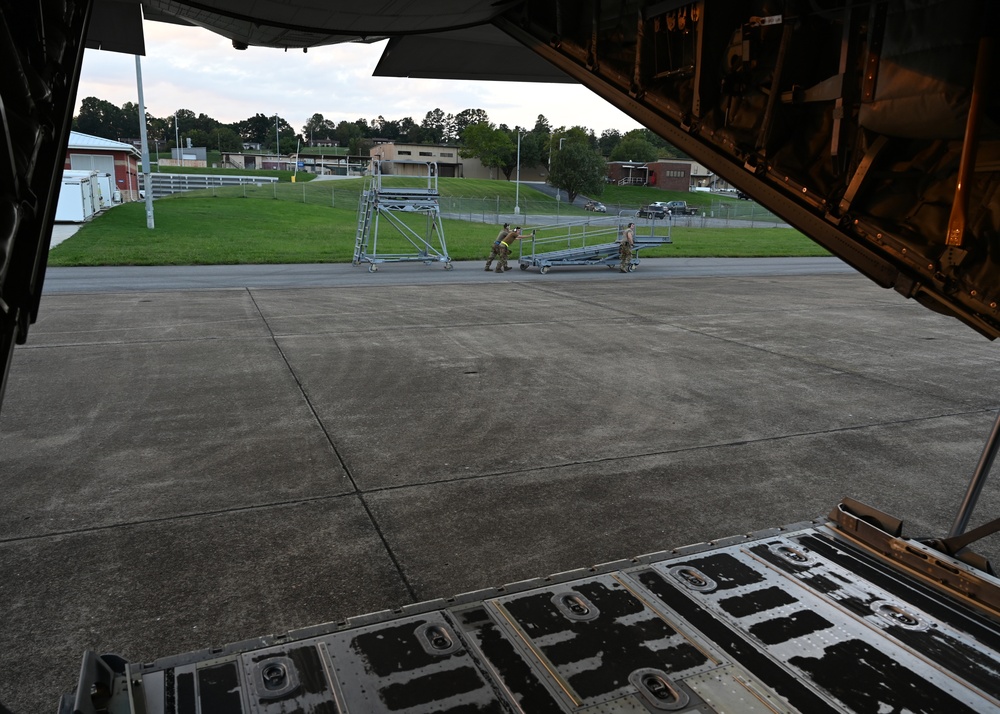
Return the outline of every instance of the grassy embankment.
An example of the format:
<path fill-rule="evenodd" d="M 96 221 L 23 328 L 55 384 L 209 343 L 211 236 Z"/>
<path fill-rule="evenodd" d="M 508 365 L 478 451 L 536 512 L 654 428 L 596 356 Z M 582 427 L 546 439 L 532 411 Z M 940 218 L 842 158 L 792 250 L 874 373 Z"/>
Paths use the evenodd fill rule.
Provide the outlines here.
<path fill-rule="evenodd" d="M 345 180 L 257 187 L 219 189 L 177 195 L 154 202 L 155 230 L 146 229 L 144 203 L 117 206 L 82 227 L 76 235 L 50 251 L 50 266 L 107 265 L 167 265 L 349 262 L 352 256 L 357 222 L 358 181 Z M 786 228 L 754 228 L 726 229 L 673 227 L 671 245 L 642 253 L 642 257 L 740 257 L 821 256 L 830 254 L 797 232 Z M 443 219 L 449 257 L 455 260 L 484 259 L 498 228 L 495 224 Z M 462 204 L 504 208 L 513 205 L 515 187 L 505 182 L 441 179 L 441 192 L 444 197 L 463 196 Z M 522 184 L 519 193 L 526 227 L 551 223 L 551 215 L 595 217 L 579 209 L 569 208 Z M 407 242 L 383 225 L 379 239 L 378 253 L 413 251 Z M 648 200 L 643 192 L 653 192 L 656 200 L 673 200 L 674 194 L 653 189 L 624 189 L 610 186 L 636 205 Z M 418 214 L 404 217 L 419 235 L 424 233 L 427 219 Z M 706 194 L 679 194 L 683 200 L 703 199 Z"/>

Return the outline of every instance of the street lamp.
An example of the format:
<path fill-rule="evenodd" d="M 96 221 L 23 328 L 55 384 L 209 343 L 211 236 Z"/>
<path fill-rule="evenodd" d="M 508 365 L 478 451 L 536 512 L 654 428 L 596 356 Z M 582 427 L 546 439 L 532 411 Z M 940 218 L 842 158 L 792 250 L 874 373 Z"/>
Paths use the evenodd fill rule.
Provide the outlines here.
<path fill-rule="evenodd" d="M 519 184 L 520 162 L 520 151 L 521 137 L 523 132 L 518 128 L 517 152 L 516 175 L 516 183 L 515 204 L 514 211 L 515 215 L 520 215 L 519 198 Z"/>

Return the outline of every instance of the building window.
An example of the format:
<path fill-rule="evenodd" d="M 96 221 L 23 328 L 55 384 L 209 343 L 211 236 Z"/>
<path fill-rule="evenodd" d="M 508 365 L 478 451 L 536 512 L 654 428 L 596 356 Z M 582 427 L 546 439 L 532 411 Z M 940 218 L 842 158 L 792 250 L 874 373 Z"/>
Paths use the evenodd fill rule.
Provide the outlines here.
<path fill-rule="evenodd" d="M 439 155 L 442 157 L 452 157 L 454 156 L 453 152 L 443 152 Z"/>
<path fill-rule="evenodd" d="M 398 153 L 398 155 L 405 155 L 409 156 L 412 152 L 408 150 L 400 150 L 396 153 Z"/>
<path fill-rule="evenodd" d="M 433 152 L 421 151 L 419 153 L 420 156 L 433 156 Z"/>

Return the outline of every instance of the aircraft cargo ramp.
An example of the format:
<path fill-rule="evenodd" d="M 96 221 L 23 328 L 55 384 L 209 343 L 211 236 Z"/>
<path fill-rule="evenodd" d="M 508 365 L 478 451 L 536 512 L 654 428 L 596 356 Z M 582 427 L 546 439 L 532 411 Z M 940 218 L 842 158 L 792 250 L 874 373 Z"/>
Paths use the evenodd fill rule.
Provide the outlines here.
<path fill-rule="evenodd" d="M 237 714 L 419 712 L 631 712 L 635 713 L 680 712 L 981 712 L 998 710 L 1000 659 L 993 622 L 952 600 L 968 586 L 967 576 L 985 587 L 970 598 L 988 610 L 995 606 L 996 581 L 920 543 L 899 537 L 895 519 L 847 498 L 823 521 L 774 529 L 482 591 L 146 663 L 128 663 L 116 657 L 87 652 L 75 701 L 65 698 L 61 713 L 99 711 Z M 935 588 L 901 573 L 920 571 Z"/>
<path fill-rule="evenodd" d="M 537 267 L 542 275 L 548 273 L 552 267 L 573 266 L 605 266 L 616 269 L 620 262 L 619 245 L 618 241 L 630 219 L 623 217 L 611 217 L 604 219 L 591 219 L 586 221 L 534 227 L 534 238 L 527 232 L 521 243 L 518 263 L 521 270 Z M 633 255 L 628 270 L 633 272 L 639 264 L 641 250 L 671 243 L 669 226 L 658 228 L 655 219 L 637 227 L 637 233 L 634 239 Z"/>

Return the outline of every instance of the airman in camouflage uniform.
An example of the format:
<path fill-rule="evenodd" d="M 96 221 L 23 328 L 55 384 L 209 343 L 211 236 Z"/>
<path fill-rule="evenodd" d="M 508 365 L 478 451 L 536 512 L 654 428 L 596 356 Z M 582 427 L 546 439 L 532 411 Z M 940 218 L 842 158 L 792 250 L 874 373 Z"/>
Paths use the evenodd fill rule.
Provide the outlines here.
<path fill-rule="evenodd" d="M 503 227 L 491 247 L 491 251 L 485 265 L 485 270 L 490 271 L 493 260 L 499 256 L 501 251 L 500 245 L 503 240 L 510 232 L 509 227 L 509 223 L 504 223 Z"/>
<path fill-rule="evenodd" d="M 620 272 L 626 273 L 631 265 L 632 253 L 632 249 L 634 245 L 634 223 L 629 223 L 620 240 L 619 248 L 620 256 Z"/>
<path fill-rule="evenodd" d="M 500 273 L 513 269 L 507 265 L 507 260 L 510 254 L 510 245 L 516 240 L 520 240 L 524 237 L 521 234 L 521 227 L 517 226 L 505 238 L 500 241 L 500 253 L 497 262 L 497 266 L 495 272 Z"/>

